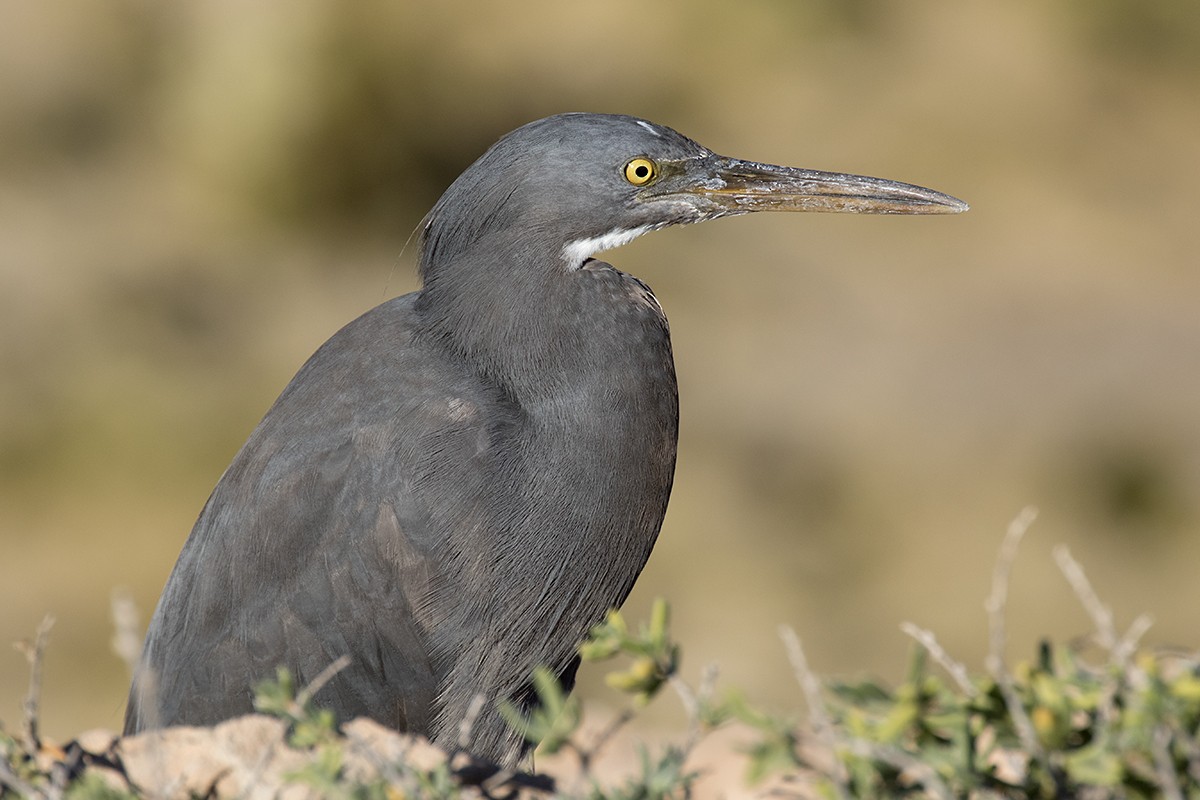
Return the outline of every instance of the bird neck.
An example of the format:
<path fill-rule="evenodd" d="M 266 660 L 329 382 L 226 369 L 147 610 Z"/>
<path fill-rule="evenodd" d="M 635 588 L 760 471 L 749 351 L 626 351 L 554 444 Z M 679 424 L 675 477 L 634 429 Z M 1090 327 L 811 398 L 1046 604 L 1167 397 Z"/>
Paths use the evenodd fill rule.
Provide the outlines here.
<path fill-rule="evenodd" d="M 541 253 L 526 242 L 522 248 L 497 248 L 508 255 L 503 260 L 469 250 L 439 263 L 423 263 L 424 284 L 416 307 L 426 333 L 453 350 L 482 375 L 522 399 L 534 398 L 554 389 L 558 379 L 586 366 L 588 355 L 572 325 L 577 322 L 567 310 L 575 306 L 576 283 L 562 259 L 561 248 L 545 248 Z"/>

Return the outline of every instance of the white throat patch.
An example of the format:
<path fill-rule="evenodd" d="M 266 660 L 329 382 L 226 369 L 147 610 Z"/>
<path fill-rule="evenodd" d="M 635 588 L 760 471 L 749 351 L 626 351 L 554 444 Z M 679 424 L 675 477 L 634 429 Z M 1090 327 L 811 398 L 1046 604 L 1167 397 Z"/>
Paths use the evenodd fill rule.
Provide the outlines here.
<path fill-rule="evenodd" d="M 573 270 L 580 268 L 584 261 L 595 254 L 618 247 L 653 229 L 654 225 L 645 225 L 636 228 L 628 229 L 619 229 L 594 237 L 572 241 L 564 245 L 562 252 L 568 269 Z"/>

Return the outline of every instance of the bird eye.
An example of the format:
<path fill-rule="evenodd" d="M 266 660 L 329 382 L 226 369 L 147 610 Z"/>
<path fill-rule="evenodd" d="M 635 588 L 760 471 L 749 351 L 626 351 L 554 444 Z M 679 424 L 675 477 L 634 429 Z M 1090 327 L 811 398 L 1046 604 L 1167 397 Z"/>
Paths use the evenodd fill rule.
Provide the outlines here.
<path fill-rule="evenodd" d="M 657 165 L 650 159 L 643 157 L 638 157 L 628 162 L 624 168 L 624 177 L 631 184 L 635 186 L 643 186 L 651 182 L 657 177 L 658 171 Z"/>

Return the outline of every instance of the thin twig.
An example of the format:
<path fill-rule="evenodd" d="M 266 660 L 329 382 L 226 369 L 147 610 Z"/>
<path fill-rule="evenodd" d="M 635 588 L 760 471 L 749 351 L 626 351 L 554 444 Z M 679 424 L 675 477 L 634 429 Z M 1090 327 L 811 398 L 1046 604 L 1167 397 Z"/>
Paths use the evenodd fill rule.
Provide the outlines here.
<path fill-rule="evenodd" d="M 710 663 L 703 668 L 701 673 L 700 682 L 694 694 L 697 701 L 697 715 L 689 721 L 688 746 L 689 751 L 698 742 L 702 735 L 702 726 L 701 711 L 710 701 L 714 693 L 719 673 L 719 669 L 717 663 Z"/>
<path fill-rule="evenodd" d="M 589 759 L 599 753 L 618 732 L 623 727 L 633 720 L 636 715 L 631 709 L 625 709 L 598 733 L 592 740 L 587 752 Z"/>
<path fill-rule="evenodd" d="M 710 664 L 703 669 L 700 686 L 695 690 L 675 673 L 670 676 L 668 682 L 676 692 L 685 711 L 688 721 L 687 735 L 683 749 L 684 754 L 690 753 L 702 736 L 702 707 L 711 695 L 716 680 L 717 668 L 715 664 Z"/>
<path fill-rule="evenodd" d="M 1099 720 L 1106 726 L 1117 718 L 1117 697 L 1121 690 L 1122 681 L 1142 674 L 1132 663 L 1132 658 L 1139 641 L 1152 624 L 1152 618 L 1147 615 L 1137 617 L 1124 636 L 1118 636 L 1111 611 L 1099 598 L 1081 565 L 1073 558 L 1065 545 L 1060 545 L 1052 551 L 1056 562 L 1096 628 L 1098 643 L 1107 651 L 1109 664 L 1113 667 L 1098 705 Z"/>
<path fill-rule="evenodd" d="M 585 780 L 591 778 L 594 759 L 618 731 L 626 725 L 635 717 L 635 713 L 627 708 L 606 725 L 593 739 L 589 746 L 583 748 L 573 740 L 567 740 L 566 745 L 575 755 L 579 764 L 579 773 L 577 783 L 577 788 L 582 787 Z"/>
<path fill-rule="evenodd" d="M 839 740 L 821 693 L 820 683 L 809 666 L 799 639 L 794 630 L 789 625 L 779 625 L 778 632 L 784 644 L 794 676 L 804 695 L 808 706 L 810 724 L 816 736 L 829 749 L 834 767 L 833 784 L 839 798 L 848 798 L 848 777 L 842 764 L 837 755 Z"/>
<path fill-rule="evenodd" d="M 160 721 L 158 694 L 159 682 L 158 671 L 143 664 L 134 675 L 134 679 L 129 700 L 129 707 L 136 713 L 135 725 L 137 731 L 146 731 L 161 728 Z"/>
<path fill-rule="evenodd" d="M 1195 783 L 1200 783 L 1200 743 L 1197 743 L 1194 737 L 1185 737 L 1175 743 L 1182 753 L 1187 762 L 1186 775 Z"/>
<path fill-rule="evenodd" d="M 47 614 L 39 625 L 32 645 L 22 641 L 16 645 L 19 650 L 23 651 L 30 665 L 30 674 L 27 693 L 23 706 L 23 734 L 28 752 L 35 753 L 40 750 L 41 743 L 38 731 L 38 719 L 42 681 L 42 670 L 45 650 L 49 633 L 55 622 L 53 615 Z"/>
<path fill-rule="evenodd" d="M 124 588 L 118 588 L 113 591 L 111 598 L 111 610 L 114 632 L 111 644 L 114 651 L 126 664 L 130 675 L 134 674 L 141 657 L 143 637 L 140 627 L 140 617 L 137 607 L 129 590 Z"/>
<path fill-rule="evenodd" d="M 900 627 L 902 631 L 917 641 L 954 680 L 963 692 L 970 697 L 976 697 L 979 691 L 970 681 L 968 671 L 964 665 L 951 657 L 940 644 L 933 633 L 908 621 L 900 623 Z"/>
<path fill-rule="evenodd" d="M 687 716 L 688 722 L 688 730 L 683 752 L 688 754 L 698 741 L 701 733 L 700 717 L 701 713 L 701 698 L 698 692 L 694 691 L 685 681 L 676 674 L 672 674 L 668 679 L 669 684 L 675 691 L 678 696 Z"/>
<path fill-rule="evenodd" d="M 480 783 L 480 787 L 485 797 L 492 797 L 496 795 L 497 790 L 510 782 L 516 776 L 516 770 L 510 767 L 506 767 L 500 769 Z"/>
<path fill-rule="evenodd" d="M 1168 800 L 1184 800 L 1184 795 L 1178 782 L 1169 748 L 1171 733 L 1167 727 L 1160 727 L 1155 730 L 1152 739 L 1152 752 L 1161 795 Z"/>
<path fill-rule="evenodd" d="M 1085 610 L 1089 614 L 1096 629 L 1100 646 L 1112 653 L 1118 639 L 1111 610 L 1103 604 L 1087 577 L 1082 567 L 1072 556 L 1066 545 L 1058 545 L 1052 551 L 1054 559 Z"/>
<path fill-rule="evenodd" d="M 19 797 L 30 798 L 45 798 L 45 793 L 22 779 L 13 772 L 6 760 L 0 760 L 0 787 L 6 787 L 16 792 Z"/>
<path fill-rule="evenodd" d="M 699 702 L 696 695 L 688 684 L 676 674 L 673 674 L 668 677 L 668 683 L 677 694 L 689 719 L 698 716 L 699 710 Z"/>
<path fill-rule="evenodd" d="M 597 734 L 588 747 L 586 752 L 575 750 L 580 756 L 581 763 L 586 756 L 588 765 L 592 764 L 592 759 L 607 745 L 610 740 L 636 716 L 632 710 L 626 709 L 621 712 Z"/>
<path fill-rule="evenodd" d="M 715 663 L 709 663 L 702 669 L 700 681 L 696 691 L 696 696 L 703 702 L 710 700 L 714 692 L 719 675 L 719 666 Z"/>
<path fill-rule="evenodd" d="M 827 732 L 833 729 L 832 721 L 824 702 L 819 681 L 809 667 L 802 646 L 796 633 L 789 625 L 779 625 L 778 634 L 783 642 L 796 680 L 804 694 L 809 710 L 809 714 L 814 730 L 818 732 Z"/>
<path fill-rule="evenodd" d="M 483 693 L 476 693 L 472 698 L 462 719 L 459 724 L 457 745 L 462 751 L 470 751 L 472 744 L 471 738 L 474 726 L 485 706 L 486 699 Z"/>
<path fill-rule="evenodd" d="M 1148 614 L 1142 614 L 1135 619 L 1127 631 L 1117 643 L 1113 650 L 1113 656 L 1114 662 L 1124 667 L 1132 668 L 1132 657 L 1141 639 L 1153 624 L 1153 617 Z"/>
<path fill-rule="evenodd" d="M 352 659 L 347 655 L 342 655 L 333 661 L 298 692 L 294 701 L 297 707 L 302 708 L 331 680 L 341 671 L 350 665 Z"/>
<path fill-rule="evenodd" d="M 898 748 L 853 738 L 847 743 L 851 750 L 857 755 L 886 763 L 908 775 L 921 785 L 930 795 L 941 800 L 954 800 L 954 796 L 934 768 Z"/>
<path fill-rule="evenodd" d="M 1017 733 L 1025 750 L 1033 755 L 1050 771 L 1046 756 L 1038 741 L 1033 725 L 1016 691 L 1005 661 L 1006 638 L 1005 615 L 1010 575 L 1020 542 L 1037 515 L 1036 509 L 1031 506 L 1022 510 L 1010 524 L 1002 542 L 993 574 L 991 592 L 985 603 L 990 628 L 989 651 L 986 660 L 987 668 L 997 683 L 1014 724 Z"/>
<path fill-rule="evenodd" d="M 1086 612 L 1090 617 L 1096 630 L 1096 641 L 1107 653 L 1109 663 L 1118 667 L 1104 681 L 1103 691 L 1097 704 L 1099 725 L 1105 730 L 1116 717 L 1116 698 L 1120 691 L 1121 676 L 1125 674 L 1124 664 L 1117 651 L 1118 641 L 1112 612 L 1099 598 L 1081 565 L 1073 557 L 1066 545 L 1058 545 L 1053 549 L 1052 554 L 1062 573 Z"/>

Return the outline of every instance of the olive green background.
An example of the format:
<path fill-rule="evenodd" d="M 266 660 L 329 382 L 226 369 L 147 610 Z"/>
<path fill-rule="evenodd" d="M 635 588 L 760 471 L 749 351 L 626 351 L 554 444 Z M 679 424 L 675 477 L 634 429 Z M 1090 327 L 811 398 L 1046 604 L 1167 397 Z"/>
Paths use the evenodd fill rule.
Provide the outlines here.
<path fill-rule="evenodd" d="M 530 119 L 567 110 L 625 112 L 668 124 L 726 155 L 918 182 L 965 198 L 974 208 L 955 218 L 761 215 L 651 234 L 607 257 L 652 284 L 672 320 L 683 403 L 677 487 L 659 545 L 630 602 L 636 616 L 656 594 L 671 598 L 689 677 L 711 660 L 754 699 L 786 707 L 800 703 L 774 630 L 784 620 L 798 629 L 814 667 L 824 673 L 899 676 L 909 643 L 897 627 L 905 619 L 933 629 L 951 652 L 977 667 L 987 644 L 983 598 L 1006 523 L 1027 503 L 1042 509 L 1016 565 L 1010 615 L 1012 654 L 1029 656 L 1039 635 L 1071 639 L 1089 625 L 1048 555 L 1054 544 L 1068 543 L 1125 626 L 1141 611 L 1156 617 L 1147 641 L 1195 647 L 1200 581 L 1200 5 L 1190 0 L 939 2 L 932 0 L 771 0 L 574 3 L 60 0 L 54 3 L 0 2 L 0 643 L 30 636 L 47 611 L 58 616 L 46 662 L 42 725 L 52 737 L 120 723 L 127 675 L 110 648 L 109 593 L 128 586 L 146 619 L 198 510 L 236 449 L 303 360 L 344 322 L 414 285 L 412 231 L 445 186 L 496 137 Z M 28 671 L 21 654 L 0 648 L 0 721 L 15 727 Z"/>

